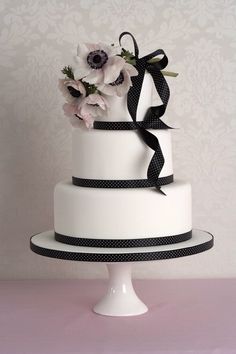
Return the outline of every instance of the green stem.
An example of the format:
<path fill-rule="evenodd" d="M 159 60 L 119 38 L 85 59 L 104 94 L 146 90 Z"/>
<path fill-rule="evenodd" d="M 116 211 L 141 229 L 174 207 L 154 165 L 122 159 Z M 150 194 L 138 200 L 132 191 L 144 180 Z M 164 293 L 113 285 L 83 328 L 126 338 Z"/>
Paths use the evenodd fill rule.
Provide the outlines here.
<path fill-rule="evenodd" d="M 174 72 L 168 71 L 163 71 L 165 70 L 161 71 L 164 76 L 176 77 L 180 74 Z M 159 59 L 161 58 L 153 58 L 149 60 L 148 63 L 155 63 L 161 60 Z"/>
<path fill-rule="evenodd" d="M 161 71 L 164 76 L 176 77 L 180 74 L 174 72 L 166 71 L 162 70 L 164 71 Z"/>

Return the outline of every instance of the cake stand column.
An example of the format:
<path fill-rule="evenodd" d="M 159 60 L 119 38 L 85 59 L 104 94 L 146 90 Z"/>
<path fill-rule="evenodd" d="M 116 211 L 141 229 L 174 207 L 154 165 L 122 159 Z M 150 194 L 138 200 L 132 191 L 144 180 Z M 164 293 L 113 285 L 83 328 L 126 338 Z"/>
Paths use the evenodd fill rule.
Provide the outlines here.
<path fill-rule="evenodd" d="M 108 288 L 107 292 L 103 298 L 97 303 L 93 309 L 97 313 L 102 315 L 113 316 L 128 316 L 139 315 L 144 313 L 148 311 L 148 309 L 144 303 L 140 300 L 135 292 L 132 284 L 131 273 L 132 263 L 108 263 L 107 266 L 109 275 Z"/>

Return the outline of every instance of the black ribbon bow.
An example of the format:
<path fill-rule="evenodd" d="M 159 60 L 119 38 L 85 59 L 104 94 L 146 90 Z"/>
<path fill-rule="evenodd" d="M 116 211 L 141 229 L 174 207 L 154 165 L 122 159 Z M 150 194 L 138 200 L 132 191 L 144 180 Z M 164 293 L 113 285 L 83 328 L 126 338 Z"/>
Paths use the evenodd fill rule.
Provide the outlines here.
<path fill-rule="evenodd" d="M 133 35 L 129 32 L 122 32 L 119 38 L 119 42 L 121 45 L 121 40 L 123 36 L 128 35 L 132 38 L 134 46 L 135 58 L 136 62 L 135 66 L 138 72 L 138 75 L 132 77 L 132 85 L 128 93 L 127 102 L 128 110 L 140 136 L 143 140 L 154 152 L 154 154 L 150 162 L 147 173 L 147 178 L 154 183 L 158 191 L 165 195 L 157 181 L 164 164 L 165 160 L 157 137 L 145 128 L 139 124 L 136 120 L 137 109 L 145 72 L 146 69 L 151 75 L 157 92 L 162 100 L 162 104 L 157 106 L 153 106 L 148 109 L 143 121 L 150 123 L 150 128 L 155 121 L 155 124 L 160 129 L 166 129 L 171 128 L 159 118 L 164 115 L 169 99 L 170 93 L 168 85 L 161 71 L 168 65 L 168 59 L 165 53 L 161 48 L 139 59 L 139 51 L 137 43 Z M 159 55 L 164 55 L 161 59 L 155 63 L 149 62 L 149 60 Z"/>

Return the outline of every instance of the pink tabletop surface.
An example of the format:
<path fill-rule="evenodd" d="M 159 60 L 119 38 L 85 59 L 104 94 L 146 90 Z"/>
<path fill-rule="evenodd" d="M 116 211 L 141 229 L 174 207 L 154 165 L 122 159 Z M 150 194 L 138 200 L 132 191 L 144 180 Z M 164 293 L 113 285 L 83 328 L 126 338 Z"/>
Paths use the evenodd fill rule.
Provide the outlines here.
<path fill-rule="evenodd" d="M 141 316 L 129 317 L 109 317 L 97 315 L 91 311 L 92 307 L 105 292 L 106 288 L 106 280 L 44 280 L 22 281 L 0 281 L 0 354 L 36 354 L 119 353 L 150 353 L 161 354 L 199 353 L 227 354 L 236 353 L 236 279 L 228 280 L 137 280 L 133 282 L 137 293 L 149 308 L 149 312 Z"/>

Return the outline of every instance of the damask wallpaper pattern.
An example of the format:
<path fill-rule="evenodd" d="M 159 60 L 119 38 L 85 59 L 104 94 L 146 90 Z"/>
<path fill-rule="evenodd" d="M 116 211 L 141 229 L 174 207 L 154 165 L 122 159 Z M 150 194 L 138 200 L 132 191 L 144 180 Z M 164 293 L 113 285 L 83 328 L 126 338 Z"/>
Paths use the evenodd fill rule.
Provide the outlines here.
<path fill-rule="evenodd" d="M 231 277 L 236 275 L 236 259 L 234 255 L 236 247 L 235 228 L 236 190 L 235 186 L 236 170 L 236 0 L 230 0 L 72 0 L 0 0 L 0 73 L 1 77 L 0 94 L 0 187 L 1 191 L 0 208 L 1 225 L 0 278 L 101 277 L 105 275 L 103 266 L 51 260 L 37 256 L 29 251 L 29 239 L 30 235 L 53 227 L 53 189 L 56 182 L 71 177 L 71 126 L 63 115 L 61 107 L 63 100 L 57 88 L 57 81 L 62 67 L 69 64 L 79 41 L 104 41 L 112 44 L 123 30 L 132 31 L 140 45 L 141 55 L 162 47 L 169 57 L 169 70 L 180 72 L 178 78 L 168 78 L 172 96 L 165 118 L 168 123 L 177 128 L 173 133 L 173 150 L 175 177 L 191 181 L 193 188 L 193 226 L 214 232 L 216 240 L 215 248 L 204 254 L 188 258 L 136 265 L 135 275 L 139 277 Z M 131 46 L 127 39 L 126 46 Z"/>

